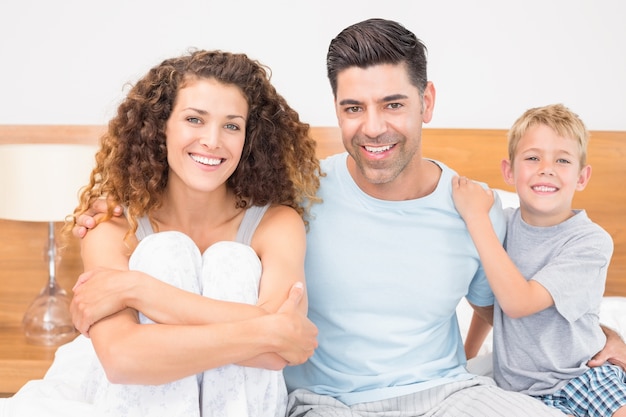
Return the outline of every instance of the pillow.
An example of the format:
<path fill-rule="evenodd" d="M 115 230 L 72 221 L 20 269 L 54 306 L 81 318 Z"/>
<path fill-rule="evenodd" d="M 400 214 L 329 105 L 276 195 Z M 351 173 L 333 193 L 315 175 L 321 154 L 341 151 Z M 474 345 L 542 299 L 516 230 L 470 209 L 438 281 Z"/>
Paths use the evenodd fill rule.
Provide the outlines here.
<path fill-rule="evenodd" d="M 519 207 L 519 198 L 517 193 L 505 190 L 499 189 L 493 189 L 493 191 L 497 193 L 501 201 L 503 208 L 514 207 L 514 208 Z"/>
<path fill-rule="evenodd" d="M 620 335 L 622 339 L 626 341 L 626 297 L 612 296 L 610 297 L 603 297 L 600 307 L 600 323 L 614 330 Z"/>

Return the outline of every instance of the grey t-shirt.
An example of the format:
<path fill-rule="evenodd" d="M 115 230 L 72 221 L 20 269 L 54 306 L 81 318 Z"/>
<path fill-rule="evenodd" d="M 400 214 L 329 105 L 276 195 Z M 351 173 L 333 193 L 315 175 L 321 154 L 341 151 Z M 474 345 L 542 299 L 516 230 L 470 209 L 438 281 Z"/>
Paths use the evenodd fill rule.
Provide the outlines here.
<path fill-rule="evenodd" d="M 494 377 L 498 385 L 505 389 L 533 395 L 542 395 L 552 393 L 587 370 L 586 362 L 605 345 L 606 340 L 599 324 L 599 306 L 604 292 L 607 270 L 613 250 L 613 240 L 606 231 L 589 219 L 585 211 L 576 209 L 574 216 L 556 226 L 546 227 L 530 226 L 522 220 L 519 209 L 507 209 L 507 236 L 505 242 L 507 252 L 526 280 L 533 279 L 546 288 L 554 300 L 554 305 L 533 315 L 516 319 L 510 318 L 503 313 L 496 300 L 494 314 Z"/>

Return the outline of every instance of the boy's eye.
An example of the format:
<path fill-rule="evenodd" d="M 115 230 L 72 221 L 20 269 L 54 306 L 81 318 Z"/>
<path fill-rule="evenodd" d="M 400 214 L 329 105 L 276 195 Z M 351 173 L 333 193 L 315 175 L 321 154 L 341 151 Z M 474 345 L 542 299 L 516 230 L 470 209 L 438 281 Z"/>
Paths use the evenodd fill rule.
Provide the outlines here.
<path fill-rule="evenodd" d="M 566 159 L 565 159 L 562 158 L 557 160 L 558 163 L 566 164 L 570 164 L 570 161 Z"/>

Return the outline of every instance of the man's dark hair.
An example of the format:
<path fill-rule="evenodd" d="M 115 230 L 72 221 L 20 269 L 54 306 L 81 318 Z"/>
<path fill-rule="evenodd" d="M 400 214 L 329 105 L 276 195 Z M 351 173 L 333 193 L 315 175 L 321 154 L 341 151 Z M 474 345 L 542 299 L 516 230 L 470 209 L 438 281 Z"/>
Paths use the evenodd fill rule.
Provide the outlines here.
<path fill-rule="evenodd" d="M 337 93 L 337 77 L 339 72 L 350 67 L 366 68 L 372 66 L 382 64 L 405 64 L 411 82 L 423 94 L 427 84 L 427 48 L 415 35 L 398 22 L 377 18 L 372 18 L 347 27 L 331 41 L 327 56 L 327 73 L 334 97 Z"/>

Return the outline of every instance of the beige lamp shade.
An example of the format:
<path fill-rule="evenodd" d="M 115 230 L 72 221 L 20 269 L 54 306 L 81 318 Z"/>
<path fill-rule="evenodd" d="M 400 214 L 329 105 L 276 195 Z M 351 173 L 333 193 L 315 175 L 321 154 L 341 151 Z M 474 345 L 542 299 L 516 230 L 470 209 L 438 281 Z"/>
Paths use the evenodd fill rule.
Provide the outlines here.
<path fill-rule="evenodd" d="M 0 144 L 0 218 L 12 220 L 45 222 L 54 221 L 63 221 L 67 215 L 71 214 L 78 204 L 78 195 L 81 188 L 88 184 L 90 174 L 95 164 L 95 154 L 98 146 L 77 144 Z"/>

